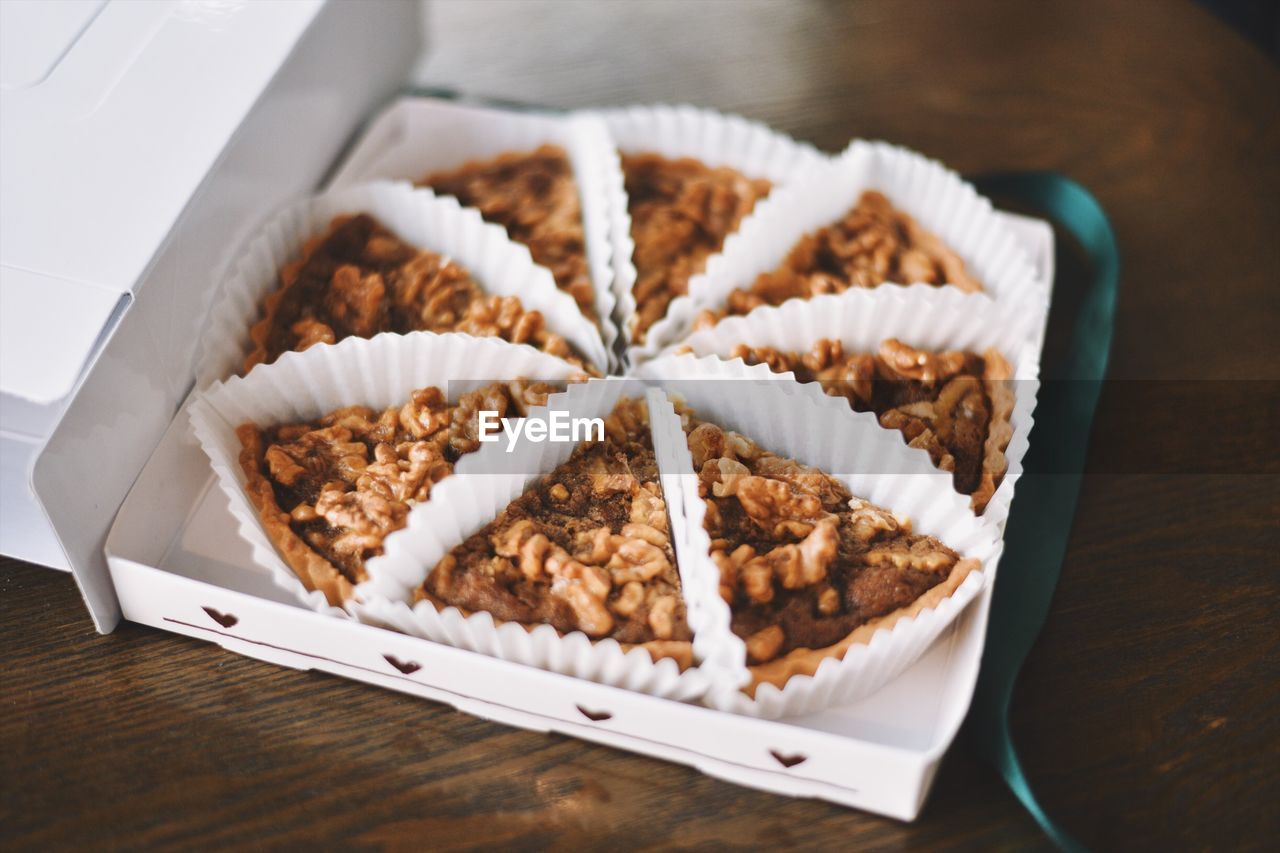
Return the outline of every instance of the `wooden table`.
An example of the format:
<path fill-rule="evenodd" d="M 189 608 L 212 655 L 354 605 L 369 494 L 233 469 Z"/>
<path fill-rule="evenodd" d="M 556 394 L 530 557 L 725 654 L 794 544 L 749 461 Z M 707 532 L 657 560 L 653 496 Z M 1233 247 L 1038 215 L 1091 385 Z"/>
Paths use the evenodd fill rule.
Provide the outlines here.
<path fill-rule="evenodd" d="M 1112 216 L 1125 257 L 1112 377 L 1099 411 L 1086 483 L 1054 609 L 1016 695 L 1015 727 L 1030 777 L 1049 811 L 1090 846 L 1228 848 L 1274 841 L 1279 827 L 1277 568 L 1280 468 L 1275 439 L 1280 375 L 1280 72 L 1258 50 L 1190 3 L 837 3 L 435 4 L 431 6 L 434 44 L 420 80 L 476 93 L 562 106 L 684 100 L 748 115 L 831 150 L 855 135 L 884 138 L 927 152 L 961 171 L 1055 168 L 1092 187 Z M 432 704 L 327 676 L 276 668 L 190 640 L 127 624 L 107 638 L 95 636 L 68 576 L 7 561 L 0 573 L 0 647 L 8 670 L 0 694 L 0 837 L 33 845 L 285 845 L 310 840 L 401 848 L 497 843 L 513 846 L 788 844 L 871 847 L 964 844 L 1021 848 L 1045 843 L 1033 822 L 962 742 L 952 750 L 921 819 L 910 826 L 817 802 L 789 800 L 717 782 L 687 769 L 563 738 L 509 730 Z"/>

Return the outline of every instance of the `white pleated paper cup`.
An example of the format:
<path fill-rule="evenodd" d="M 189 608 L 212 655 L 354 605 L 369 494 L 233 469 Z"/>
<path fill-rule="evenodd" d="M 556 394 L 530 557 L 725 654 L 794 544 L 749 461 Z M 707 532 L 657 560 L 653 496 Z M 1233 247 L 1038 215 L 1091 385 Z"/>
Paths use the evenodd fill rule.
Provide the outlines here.
<path fill-rule="evenodd" d="M 696 499 L 696 481 L 689 477 L 692 465 L 681 417 L 677 415 L 670 395 L 660 387 L 651 387 L 647 393 L 651 414 L 661 413 L 660 417 L 652 418 L 655 453 L 661 464 L 661 476 L 671 518 L 671 533 L 685 593 L 686 619 L 693 634 L 695 659 L 701 662 L 704 681 L 708 688 L 719 683 L 726 692 L 737 686 L 737 648 L 722 637 L 728 623 L 723 618 L 722 608 L 713 603 L 719 599 L 718 587 L 719 575 L 707 570 L 702 559 L 688 557 L 696 532 L 690 529 L 691 524 L 701 524 L 705 513 L 705 504 L 700 504 L 692 514 L 687 505 L 691 488 Z"/>
<path fill-rule="evenodd" d="M 743 316 L 729 317 L 712 327 L 695 332 L 670 351 L 687 349 L 697 356 L 712 355 L 729 360 L 735 346 L 766 347 L 786 352 L 807 352 L 819 339 L 840 340 L 846 353 L 875 353 L 886 338 L 896 338 L 910 346 L 931 351 L 957 350 L 981 353 L 993 348 L 1009 363 L 1015 403 L 1009 417 L 1012 433 L 1004 454 L 1008 467 L 982 516 L 1003 530 L 1028 446 L 1039 385 L 1038 349 L 1034 342 L 1036 317 L 1022 304 L 969 299 L 967 295 L 950 288 L 893 288 L 884 293 L 861 289 L 763 307 Z M 846 405 L 847 417 L 878 424 L 875 413 L 854 411 Z M 800 384 L 801 392 L 825 396 L 819 383 Z M 644 374 L 664 373 L 663 359 L 657 359 Z M 773 376 L 793 382 L 795 375 L 787 371 Z"/>
<path fill-rule="evenodd" d="M 768 718 L 792 716 L 858 700 L 875 692 L 915 662 L 994 578 L 1002 544 L 997 527 L 973 515 L 965 497 L 953 492 L 949 475 L 934 468 L 926 455 L 911 451 L 897 437 L 873 424 L 843 416 L 848 404 L 839 399 L 800 391 L 798 383 L 758 378 L 763 365 L 749 371 L 716 358 L 685 355 L 645 367 L 680 379 L 661 383 L 693 410 L 696 417 L 744 434 L 765 449 L 823 470 L 840 480 L 855 495 L 911 520 L 914 532 L 935 536 L 964 557 L 980 561 L 953 593 L 937 604 L 875 633 L 869 643 L 852 645 L 842 658 L 826 658 L 813 675 L 793 675 L 781 689 L 763 682 L 751 697 L 743 690 L 751 681 L 744 641 L 731 631 L 731 609 L 719 595 L 719 569 L 709 557 L 710 539 L 704 525 L 706 505 L 700 494 L 686 442 L 681 472 L 686 539 L 677 542 L 677 554 L 685 573 L 694 577 L 685 594 L 707 649 L 702 666 L 711 685 L 703 701 L 715 709 Z"/>
<path fill-rule="evenodd" d="M 570 442 L 535 442 L 520 440 L 509 453 L 504 444 L 488 444 L 474 454 L 474 465 L 435 486 L 431 501 L 413 508 L 406 527 L 386 539 L 384 554 L 366 564 L 370 580 L 358 586 L 351 612 L 362 621 L 521 664 L 666 698 L 692 700 L 706 691 L 707 681 L 698 665 L 681 672 L 676 661 L 666 658 L 655 661 L 644 648 L 626 648 L 613 639 L 592 640 L 579 630 L 563 634 L 548 624 L 533 626 L 497 620 L 488 612 L 465 613 L 454 605 L 439 610 L 432 602 L 412 600 L 434 566 L 455 547 L 496 517 L 534 481 L 567 461 L 577 444 Z M 637 381 L 609 378 L 571 386 L 566 392 L 549 397 L 546 407 L 530 410 L 529 418 L 545 417 L 545 410 L 563 411 L 570 417 L 607 417 L 622 396 L 645 399 L 646 387 Z M 684 518 L 679 502 L 673 506 L 668 495 L 668 513 L 673 523 Z M 650 411 L 651 423 L 676 416 L 660 409 Z M 671 528 L 673 546 L 678 530 Z M 657 427 L 670 430 L 670 423 Z"/>
<path fill-rule="evenodd" d="M 685 105 L 678 106 L 658 105 L 600 111 L 618 151 L 624 154 L 653 153 L 668 159 L 693 158 L 711 167 L 729 167 L 751 178 L 766 178 L 777 188 L 791 184 L 826 157 L 816 149 L 758 123 L 740 117 Z M 633 290 L 637 275 L 633 260 L 634 244 L 631 234 L 631 221 L 624 189 L 621 197 L 611 194 L 610 216 L 617 324 L 628 359 L 635 348 L 630 338 L 629 320 L 637 313 Z M 616 173 L 622 176 L 620 161 Z"/>
<path fill-rule="evenodd" d="M 802 237 L 841 219 L 868 189 L 881 191 L 896 208 L 908 214 L 960 256 L 971 274 L 982 283 L 984 290 L 970 298 L 1024 303 L 1028 312 L 1043 319 L 1049 303 L 1048 283 L 1040 280 L 1023 248 L 988 200 L 955 173 L 938 163 L 910 150 L 885 143 L 856 140 L 839 156 L 823 163 L 760 203 L 726 241 L 721 253 L 710 258 L 704 272 L 691 280 L 687 297 L 673 301 L 665 319 L 652 327 L 637 358 L 648 358 L 688 335 L 700 310 L 722 308 L 733 290 L 751 285 L 759 275 L 776 270 Z M 890 282 L 871 290 L 886 294 L 899 287 L 933 287 L 906 281 Z"/>
<path fill-rule="evenodd" d="M 410 97 L 397 100 L 374 121 L 354 152 L 328 185 L 331 189 L 374 180 L 402 180 L 416 183 L 432 173 L 456 169 L 471 161 L 489 160 L 507 153 L 528 153 L 546 144 L 562 147 L 568 155 L 580 196 L 587 260 L 595 297 L 595 310 L 606 350 L 612 355 L 618 334 L 614 319 L 613 265 L 609 215 L 614 203 L 613 194 L 623 192 L 620 167 L 604 124 L 593 116 L 505 109 L 432 98 Z"/>
<path fill-rule="evenodd" d="M 369 213 L 409 245 L 446 256 L 461 265 L 487 294 L 520 297 L 524 309 L 541 311 L 549 330 L 564 337 L 583 358 L 603 372 L 610 363 L 597 328 L 582 315 L 572 297 L 557 288 L 549 271 L 535 264 L 527 248 L 510 240 L 502 227 L 485 222 L 475 210 L 461 207 L 453 197 L 437 197 L 427 189 L 415 189 L 407 183 L 375 182 L 333 190 L 288 205 L 267 220 L 242 249 L 212 308 L 201 343 L 197 388 L 238 373 L 251 347 L 250 330 L 261 315 L 262 301 L 279 286 L 279 270 L 298 257 L 308 239 L 327 233 L 335 216 Z"/>
<path fill-rule="evenodd" d="M 379 410 L 407 403 L 412 391 L 433 385 L 450 394 L 452 382 L 496 381 L 520 378 L 561 382 L 582 374 L 579 368 L 537 350 L 491 338 L 420 332 L 404 335 L 382 334 L 369 339 L 349 338 L 334 345 L 312 347 L 301 353 L 287 353 L 271 365 L 260 365 L 247 375 L 217 382 L 197 394 L 188 409 L 192 430 L 211 462 L 219 487 L 227 497 L 241 537 L 251 545 L 253 560 L 301 604 L 319 612 L 345 616 L 344 610 L 329 605 L 322 591 L 308 589 L 277 552 L 245 490 L 245 477 L 238 460 L 242 447 L 235 428 L 250 422 L 263 427 L 309 421 L 346 406 L 363 405 Z M 461 457 L 454 471 L 468 471 L 474 453 Z M 452 386 L 454 402 L 460 386 Z"/>

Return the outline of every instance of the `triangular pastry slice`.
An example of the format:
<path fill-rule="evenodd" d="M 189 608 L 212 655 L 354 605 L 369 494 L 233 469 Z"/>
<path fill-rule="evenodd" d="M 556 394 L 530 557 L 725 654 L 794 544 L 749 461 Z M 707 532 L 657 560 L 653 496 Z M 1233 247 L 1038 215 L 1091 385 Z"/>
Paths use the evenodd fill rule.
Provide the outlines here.
<path fill-rule="evenodd" d="M 528 247 L 535 262 L 551 270 L 558 287 L 573 297 L 583 315 L 599 326 L 600 321 L 595 312 L 595 294 L 588 263 L 580 193 L 569 157 L 563 148 L 555 145 L 544 145 L 531 152 L 509 152 L 488 160 L 468 162 L 454 169 L 438 171 L 421 179 L 417 185 L 428 187 L 438 194 L 455 196 L 464 206 L 476 208 L 485 220 L 503 226 L 511 239 Z"/>
<path fill-rule="evenodd" d="M 981 292 L 984 287 L 971 273 L 960 256 L 908 214 L 894 207 L 884 194 L 868 189 L 841 219 L 800 238 L 777 269 L 761 274 L 750 285 L 733 290 L 721 308 L 704 310 L 695 321 L 695 328 L 706 328 L 726 316 L 743 315 L 762 305 L 779 305 L 792 298 L 808 299 L 818 295 L 844 292 L 852 288 L 873 288 L 889 282 L 907 285 L 921 283 L 937 286 L 951 285 L 965 292 Z"/>
<path fill-rule="evenodd" d="M 934 537 L 913 533 L 910 521 L 851 494 L 838 478 L 763 449 L 749 438 L 687 415 L 686 429 L 700 496 L 706 501 L 705 526 L 711 541 L 710 558 L 720 570 L 720 593 L 731 609 L 731 631 L 744 641 L 752 680 L 745 689 L 753 695 L 758 684 L 769 683 L 781 688 L 795 674 L 813 675 L 825 658 L 842 658 L 852 645 L 869 642 L 876 631 L 938 604 L 955 591 L 980 561 L 965 558 Z"/>
<path fill-rule="evenodd" d="M 560 390 L 549 384 L 517 380 L 493 383 L 460 396 L 452 405 L 439 387 L 414 390 L 404 404 L 379 411 L 363 406 L 346 407 L 307 422 L 270 425 L 244 423 L 236 431 L 242 447 L 238 460 L 246 479 L 245 489 L 271 541 L 308 590 L 322 590 L 331 605 L 339 606 L 350 598 L 355 585 L 367 579 L 365 562 L 381 553 L 384 537 L 404 526 L 411 506 L 429 499 L 433 485 L 451 474 L 459 458 L 480 448 L 478 411 L 493 410 L 506 417 L 524 416 L 532 406 L 545 405 L 548 394 Z"/>
<path fill-rule="evenodd" d="M 634 248 L 633 261 L 638 276 L 632 290 L 637 308 L 627 327 L 633 343 L 642 343 L 649 327 L 665 316 L 671 301 L 687 293 L 690 279 L 704 270 L 707 259 L 721 249 L 727 236 L 737 230 L 741 221 L 771 189 L 769 180 L 748 177 L 730 167 L 710 167 L 692 158 L 668 159 L 652 153 L 623 154 L 622 160 Z"/>
<path fill-rule="evenodd" d="M 563 634 L 579 630 L 594 640 L 612 638 L 625 647 L 643 646 L 655 660 L 673 657 L 683 669 L 692 664 L 691 637 L 649 425 L 646 402 L 624 398 L 605 420 L 605 439 L 582 443 L 565 463 L 538 479 L 491 522 L 455 547 L 431 569 L 417 595 L 440 608 L 452 606 L 467 614 L 485 610 L 500 622 L 517 622 L 529 627 L 547 623 Z"/>
<path fill-rule="evenodd" d="M 935 352 L 914 348 L 894 338 L 884 340 L 876 353 L 848 353 L 839 341 L 822 339 L 805 354 L 739 344 L 730 354 L 750 364 L 765 364 L 775 372 L 793 372 L 799 382 L 819 382 L 827 394 L 846 398 L 855 411 L 875 413 L 883 427 L 899 430 L 910 446 L 926 450 L 937 467 L 953 473 L 953 484 L 959 493 L 969 495 L 974 512 L 982 513 L 1008 469 L 1005 453 L 1012 436 L 1011 417 L 1015 402 L 1011 366 L 995 348 L 983 352 L 951 351 Z"/>
<path fill-rule="evenodd" d="M 335 343 L 348 337 L 368 338 L 383 332 L 459 332 L 526 344 L 580 366 L 585 362 L 563 337 L 548 330 L 542 312 L 525 310 L 518 296 L 487 295 L 469 272 L 445 256 L 409 245 L 368 213 L 336 217 L 327 232 L 306 242 L 300 257 L 280 269 L 278 288 L 264 299 L 260 319 L 251 329 L 252 348 L 242 367 L 246 373 L 257 364 L 273 362 L 286 351 L 302 351 L 317 343 Z"/>

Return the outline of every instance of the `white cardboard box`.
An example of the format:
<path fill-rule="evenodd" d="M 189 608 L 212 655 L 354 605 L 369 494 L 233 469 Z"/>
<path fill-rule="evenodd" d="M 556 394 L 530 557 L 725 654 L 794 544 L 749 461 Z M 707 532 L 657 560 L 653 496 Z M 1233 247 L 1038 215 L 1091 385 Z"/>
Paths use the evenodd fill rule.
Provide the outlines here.
<path fill-rule="evenodd" d="M 3 355 L 3 550 L 45 563 L 69 563 L 102 632 L 124 618 L 217 643 L 235 652 L 300 669 L 317 669 L 444 702 L 469 713 L 526 728 L 563 733 L 690 765 L 728 781 L 790 795 L 813 796 L 905 819 L 915 818 L 969 705 L 979 667 L 991 587 L 919 661 L 886 688 L 856 704 L 777 722 L 747 718 L 574 679 L 312 612 L 295 605 L 252 561 L 180 406 L 192 387 L 196 333 L 225 262 L 248 226 L 284 199 L 315 189 L 332 170 L 345 143 L 409 71 L 417 46 L 416 4 L 295 2 L 216 6 L 223 16 L 193 21 L 190 4 L 89 0 L 52 29 L 63 37 L 4 68 L 3 113 Z M 1052 280 L 1052 233 L 1044 223 L 1010 217 L 1045 278 Z M 126 63 L 114 56 L 110 80 L 87 45 L 133 32 L 136 51 Z M 169 125 L 154 114 L 165 98 L 191 122 L 180 134 L 146 140 L 147 122 Z M 178 60 L 194 57 L 226 66 L 219 75 Z M 59 172 L 64 157 L 88 158 L 73 175 Z M 60 315 L 80 317 L 72 327 L 39 319 Z M 179 155 L 164 155 L 170 146 L 195 143 Z M 92 180 L 90 165 L 110 175 Z M 43 529 L 28 530 L 37 513 Z"/>
<path fill-rule="evenodd" d="M 101 554 L 107 528 L 133 480 L 191 386 L 194 351 L 213 282 L 246 228 L 283 200 L 316 188 L 366 116 L 401 86 L 420 49 L 419 6 L 397 0 L 345 3 L 320 0 L 214 3 L 179 0 L 6 0 L 0 4 L 0 382 L 0 546 L 5 554 L 74 570 L 99 630 L 110 630 L 120 615 Z"/>

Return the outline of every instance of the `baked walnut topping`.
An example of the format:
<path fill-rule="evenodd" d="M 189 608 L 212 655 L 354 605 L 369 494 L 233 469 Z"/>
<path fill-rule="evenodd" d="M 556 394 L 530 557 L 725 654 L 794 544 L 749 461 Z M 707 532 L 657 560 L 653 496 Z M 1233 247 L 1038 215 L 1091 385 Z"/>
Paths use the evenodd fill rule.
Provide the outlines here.
<path fill-rule="evenodd" d="M 463 205 L 478 209 L 484 219 L 503 226 L 512 239 L 527 246 L 534 260 L 551 271 L 558 286 L 573 297 L 584 315 L 599 325 L 595 312 L 595 293 L 590 277 L 579 193 L 568 156 L 561 147 L 544 145 L 529 153 L 507 153 L 488 161 L 467 163 L 456 169 L 434 173 L 422 179 L 418 185 L 430 187 L 437 193 L 455 196 Z"/>
<path fill-rule="evenodd" d="M 335 343 L 350 336 L 368 338 L 382 332 L 463 332 L 527 344 L 582 366 L 583 361 L 564 338 L 547 330 L 542 312 L 525 310 L 518 297 L 486 295 L 466 271 L 445 257 L 404 243 L 374 218 L 366 214 L 336 217 L 327 233 L 308 241 L 300 257 L 280 270 L 278 288 L 264 300 L 262 318 L 250 329 L 253 348 L 243 364 L 245 373 L 260 363 L 271 363 L 285 352 L 305 350 L 316 343 Z"/>
<path fill-rule="evenodd" d="M 691 158 L 671 160 L 652 154 L 623 155 L 622 160 L 635 249 L 633 259 L 638 274 L 633 290 L 637 311 L 630 321 L 631 338 L 637 342 L 643 341 L 647 329 L 666 314 L 670 302 L 687 293 L 689 280 L 703 270 L 708 257 L 721 249 L 724 241 L 760 199 L 769 193 L 772 185 L 765 179 L 751 179 L 728 167 L 711 168 Z"/>
<path fill-rule="evenodd" d="M 935 538 L 913 533 L 909 522 L 880 507 L 852 496 L 840 481 L 816 469 L 761 449 L 747 438 L 685 414 L 686 432 L 701 495 L 707 502 L 706 528 L 711 540 L 710 556 L 720 571 L 720 593 L 732 609 L 731 630 L 745 641 L 749 663 L 758 666 L 802 652 L 836 646 L 860 627 L 907 607 L 950 578 L 961 562 L 959 555 Z"/>
<path fill-rule="evenodd" d="M 455 606 L 466 612 L 487 611 L 497 619 L 531 625 L 546 623 L 563 632 L 581 631 L 593 639 L 612 638 L 621 643 L 644 645 L 654 657 L 674 657 L 685 667 L 691 662 L 690 635 L 648 423 L 647 408 L 642 400 L 623 399 L 607 419 L 605 439 L 579 445 L 569 460 L 535 483 L 491 522 L 452 550 L 430 572 L 418 594 L 438 607 Z"/>
<path fill-rule="evenodd" d="M 951 285 L 967 292 L 980 292 L 983 286 L 967 270 L 962 259 L 934 235 L 919 225 L 910 215 L 896 209 L 883 194 L 869 189 L 839 221 L 801 237 L 777 270 L 759 275 L 750 287 L 733 290 L 722 309 L 702 311 L 694 324 L 696 328 L 706 328 L 728 315 L 743 315 L 762 305 L 779 305 L 792 298 L 808 299 L 818 295 L 842 292 L 851 288 L 873 288 L 885 283 Z"/>
<path fill-rule="evenodd" d="M 381 553 L 384 537 L 404 526 L 413 503 L 429 500 L 433 485 L 449 475 L 460 456 L 478 449 L 478 410 L 497 410 L 501 416 L 524 416 L 532 406 L 545 405 L 548 394 L 558 390 L 550 384 L 518 380 L 494 383 L 462 395 L 451 405 L 438 387 L 415 390 L 405 404 L 379 412 L 364 406 L 343 407 L 312 422 L 263 427 L 249 422 L 236 429 L 242 446 L 240 462 L 247 479 L 247 490 L 271 538 L 309 589 L 321 589 L 334 605 L 348 598 L 353 585 L 366 579 L 365 561 Z"/>
<path fill-rule="evenodd" d="M 855 411 L 876 413 L 882 426 L 900 431 L 910 447 L 926 449 L 936 467 L 952 473 L 955 490 L 970 497 L 975 512 L 982 513 L 1007 471 L 1005 451 L 1013 433 L 1010 421 L 1014 401 L 1009 363 L 994 349 L 980 354 L 960 351 L 933 352 L 917 349 L 892 338 L 883 341 L 877 353 L 846 353 L 839 340 L 819 339 L 808 352 L 800 353 L 737 345 L 730 354 L 750 364 L 765 364 L 774 372 L 793 372 L 799 382 L 819 382 L 828 395 L 846 398 Z"/>

